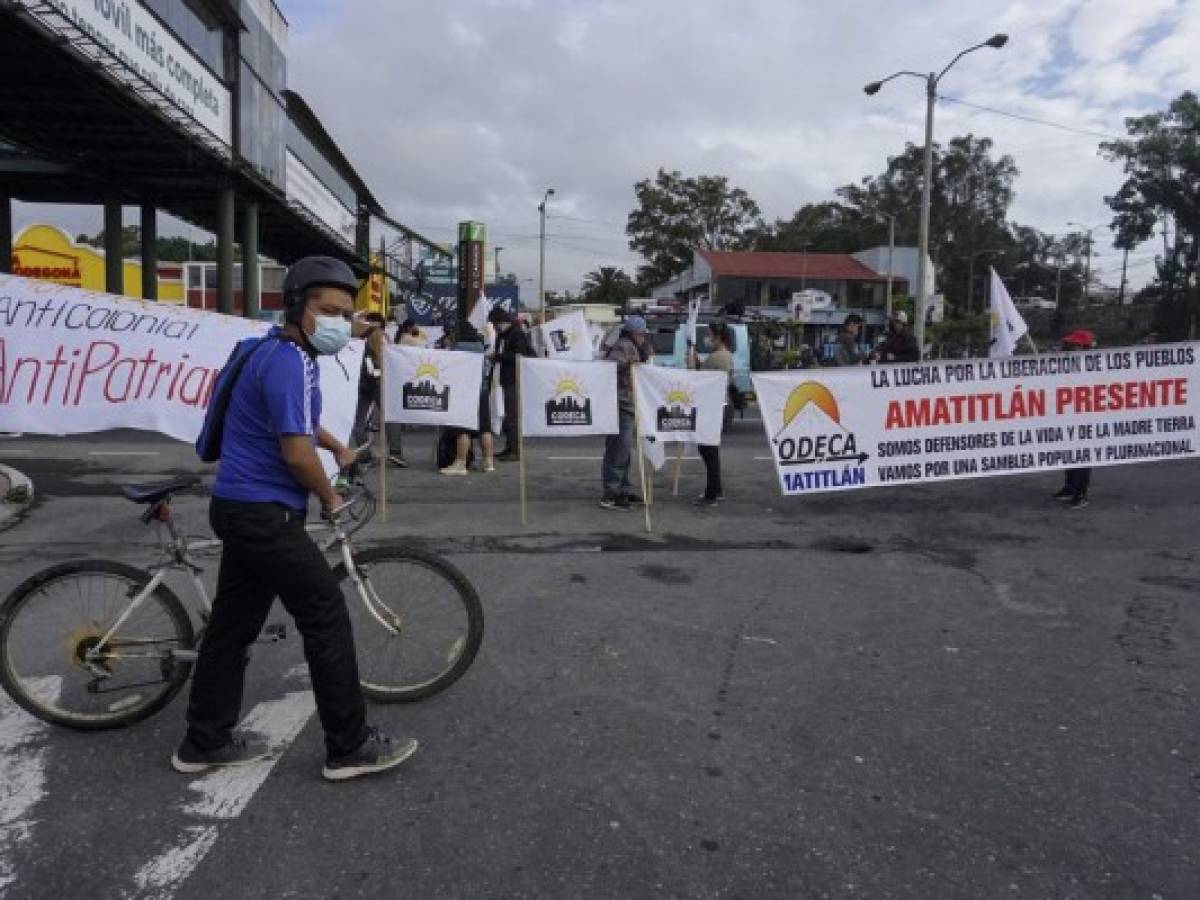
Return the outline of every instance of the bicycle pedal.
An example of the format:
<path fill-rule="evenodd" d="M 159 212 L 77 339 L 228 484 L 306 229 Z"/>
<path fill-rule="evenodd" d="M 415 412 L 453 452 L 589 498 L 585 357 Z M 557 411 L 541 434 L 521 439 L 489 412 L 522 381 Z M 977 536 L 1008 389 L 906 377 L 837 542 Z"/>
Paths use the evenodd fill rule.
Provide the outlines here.
<path fill-rule="evenodd" d="M 263 632 L 264 640 L 270 642 L 282 641 L 287 639 L 287 627 L 285 623 L 275 623 L 266 625 Z"/>

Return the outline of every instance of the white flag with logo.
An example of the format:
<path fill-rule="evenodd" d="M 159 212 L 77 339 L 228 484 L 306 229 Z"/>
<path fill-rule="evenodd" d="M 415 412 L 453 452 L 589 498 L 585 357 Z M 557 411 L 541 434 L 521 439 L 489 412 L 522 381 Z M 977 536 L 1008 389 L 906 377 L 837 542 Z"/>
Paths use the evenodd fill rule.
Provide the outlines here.
<path fill-rule="evenodd" d="M 544 360 L 518 356 L 521 429 L 524 436 L 566 437 L 616 433 L 619 429 L 617 398 L 617 365 L 612 362 Z"/>
<path fill-rule="evenodd" d="M 1022 316 L 1016 308 L 1003 283 L 993 267 L 991 270 L 989 295 L 990 299 L 990 334 L 989 357 L 1004 357 L 1011 356 L 1016 348 L 1020 339 L 1028 332 L 1028 328 Z"/>
<path fill-rule="evenodd" d="M 384 376 L 385 420 L 389 422 L 442 425 L 473 429 L 478 429 L 484 358 L 480 353 L 435 350 L 399 345 L 388 346 L 384 359 Z"/>
<path fill-rule="evenodd" d="M 592 360 L 594 356 L 588 324 L 582 312 L 576 312 L 556 318 L 550 322 L 539 326 L 548 359 Z"/>
<path fill-rule="evenodd" d="M 634 366 L 636 407 L 641 434 L 658 442 L 685 442 L 719 446 L 728 375 L 722 371 L 697 371 L 667 368 L 651 365 Z"/>

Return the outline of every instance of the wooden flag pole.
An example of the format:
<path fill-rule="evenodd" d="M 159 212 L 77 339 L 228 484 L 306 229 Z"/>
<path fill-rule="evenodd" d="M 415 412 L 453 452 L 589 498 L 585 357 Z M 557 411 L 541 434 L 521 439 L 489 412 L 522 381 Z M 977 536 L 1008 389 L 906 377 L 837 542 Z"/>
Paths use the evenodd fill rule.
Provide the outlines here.
<path fill-rule="evenodd" d="M 515 414 L 517 417 L 515 421 L 517 432 L 521 519 L 523 527 L 528 525 L 526 472 L 526 462 L 523 435 L 524 430 L 521 426 L 520 415 L 522 401 L 521 378 L 523 356 L 517 356 L 516 383 L 516 400 L 517 410 L 511 411 L 506 408 L 504 412 L 506 416 Z"/>
<path fill-rule="evenodd" d="M 651 505 L 652 498 L 647 488 L 644 457 L 639 419 L 637 412 L 636 378 L 633 370 L 637 364 L 632 364 L 631 368 L 630 379 L 634 412 L 635 442 L 638 459 L 639 475 L 645 518 L 646 532 L 652 533 Z"/>
<path fill-rule="evenodd" d="M 687 444 L 681 441 L 679 446 L 673 482 L 672 497 L 679 497 L 679 488 L 680 478 L 685 451 Z"/>
<path fill-rule="evenodd" d="M 385 357 L 380 375 L 379 443 L 380 449 L 379 469 L 380 477 L 379 493 L 382 510 L 382 521 L 386 523 L 388 519 L 387 480 L 387 471 L 389 450 L 386 431 L 387 423 L 386 387 L 387 381 L 386 375 L 387 365 Z M 388 354 L 388 346 L 384 344 L 384 354 Z"/>

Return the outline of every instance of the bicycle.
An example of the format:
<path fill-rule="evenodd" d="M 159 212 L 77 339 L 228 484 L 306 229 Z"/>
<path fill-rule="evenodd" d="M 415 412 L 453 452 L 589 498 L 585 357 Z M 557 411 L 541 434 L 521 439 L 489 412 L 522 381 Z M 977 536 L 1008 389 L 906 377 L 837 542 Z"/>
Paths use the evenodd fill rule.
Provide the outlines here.
<path fill-rule="evenodd" d="M 189 477 L 158 484 L 123 486 L 124 497 L 145 507 L 142 523 L 158 522 L 161 559 L 143 569 L 110 559 L 79 559 L 54 565 L 24 580 L 0 606 L 0 684 L 20 707 L 42 720 L 79 730 L 101 730 L 131 725 L 163 709 L 183 687 L 191 673 L 211 606 L 196 558 L 220 550 L 219 539 L 188 540 L 170 510 L 173 495 L 197 487 L 201 479 Z M 376 503 L 357 472 L 352 479 L 350 500 L 307 529 L 324 537 L 316 542 L 326 554 L 336 546 L 342 556 L 336 567 L 353 621 L 363 693 L 371 699 L 388 702 L 420 701 L 447 688 L 467 671 L 479 650 L 483 633 L 483 609 L 473 586 L 459 570 L 438 555 L 398 543 L 356 551 L 350 538 L 373 517 Z M 192 588 L 193 610 L 201 625 L 197 633 L 188 609 L 164 581 L 169 573 L 183 573 Z M 267 625 L 258 642 L 271 643 L 286 638 L 285 625 Z M 352 602 L 349 587 L 361 602 Z"/>

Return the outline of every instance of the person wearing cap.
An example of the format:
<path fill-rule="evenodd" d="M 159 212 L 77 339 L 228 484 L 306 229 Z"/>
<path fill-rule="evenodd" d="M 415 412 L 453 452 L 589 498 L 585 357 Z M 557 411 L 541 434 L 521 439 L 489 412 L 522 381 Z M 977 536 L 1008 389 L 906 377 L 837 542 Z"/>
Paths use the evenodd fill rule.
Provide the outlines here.
<path fill-rule="evenodd" d="M 246 339 L 234 351 L 244 361 L 225 408 L 219 462 L 210 509 L 210 523 L 223 544 L 216 595 L 198 652 L 187 711 L 187 733 L 171 760 L 174 770 L 190 775 L 261 760 L 270 752 L 265 743 L 233 736 L 242 701 L 247 650 L 259 635 L 276 596 L 300 630 L 326 749 L 325 780 L 340 781 L 396 767 L 416 752 L 416 741 L 394 741 L 367 725 L 351 622 L 337 575 L 304 527 L 310 494 L 316 494 L 325 513 L 342 505 L 344 499 L 334 490 L 317 455 L 318 446 L 332 453 L 341 467 L 354 463 L 358 455 L 320 426 L 322 402 L 316 357 L 336 354 L 348 344 L 358 280 L 346 263 L 329 257 L 306 257 L 289 268 L 284 281 L 285 324 L 271 328 L 265 337 Z"/>
<path fill-rule="evenodd" d="M 888 363 L 899 362 L 919 362 L 920 353 L 915 337 L 908 328 L 908 317 L 906 311 L 900 310 L 893 313 L 889 320 L 887 337 L 871 355 L 871 361 Z"/>
<path fill-rule="evenodd" d="M 617 341 L 606 351 L 603 358 L 617 362 L 619 432 L 607 436 L 602 466 L 602 496 L 600 502 L 602 508 L 626 511 L 630 509 L 633 492 L 630 477 L 635 431 L 635 414 L 632 378 L 632 365 L 648 360 L 650 356 L 647 325 L 642 317 L 634 315 L 626 318 Z"/>
<path fill-rule="evenodd" d="M 862 365 L 866 358 L 860 347 L 859 342 L 863 321 L 862 316 L 856 313 L 851 313 L 846 317 L 837 337 L 834 354 L 834 363 L 837 367 Z"/>
<path fill-rule="evenodd" d="M 519 461 L 519 409 L 517 393 L 517 361 L 520 356 L 531 357 L 535 356 L 527 330 L 515 324 L 513 317 L 502 307 L 496 306 L 489 312 L 488 321 L 495 326 L 497 335 L 494 359 L 499 368 L 499 382 L 503 395 L 504 410 L 503 431 L 505 438 L 505 448 L 494 458 L 498 461 Z"/>
<path fill-rule="evenodd" d="M 1065 470 L 1065 479 L 1063 487 L 1053 495 L 1054 499 L 1066 502 L 1069 508 L 1077 510 L 1085 508 L 1090 504 L 1088 494 L 1092 471 L 1090 467 L 1079 467 Z M 1089 330 L 1081 329 L 1069 333 L 1063 337 L 1061 343 L 1063 351 L 1069 352 L 1096 349 L 1096 336 Z"/>

